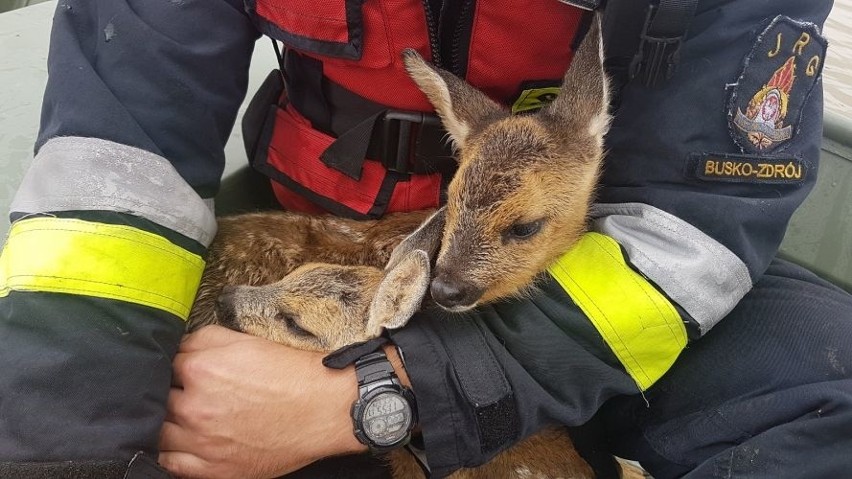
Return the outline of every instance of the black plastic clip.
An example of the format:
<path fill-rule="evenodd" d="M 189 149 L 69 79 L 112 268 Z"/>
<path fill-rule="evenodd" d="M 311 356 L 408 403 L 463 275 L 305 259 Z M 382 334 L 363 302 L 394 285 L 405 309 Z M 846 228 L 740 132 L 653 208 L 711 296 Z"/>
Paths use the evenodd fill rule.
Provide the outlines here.
<path fill-rule="evenodd" d="M 637 79 L 650 88 L 660 85 L 674 74 L 679 58 L 679 53 L 683 40 L 683 36 L 667 37 L 653 34 L 651 26 L 658 7 L 651 5 L 648 11 L 641 35 L 639 49 L 631 61 L 629 74 L 631 80 Z"/>
<path fill-rule="evenodd" d="M 388 110 L 383 117 L 382 156 L 382 162 L 386 169 L 403 174 L 408 174 L 414 171 L 411 155 L 413 147 L 413 129 L 415 125 L 440 127 L 440 121 L 438 117 L 427 113 L 392 110 Z"/>

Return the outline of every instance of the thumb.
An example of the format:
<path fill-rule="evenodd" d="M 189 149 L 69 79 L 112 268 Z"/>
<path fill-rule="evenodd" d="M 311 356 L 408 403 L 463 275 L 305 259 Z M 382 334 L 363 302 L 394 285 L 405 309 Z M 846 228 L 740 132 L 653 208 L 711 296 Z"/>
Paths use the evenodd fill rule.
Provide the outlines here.
<path fill-rule="evenodd" d="M 164 451 L 159 454 L 158 462 L 174 476 L 180 478 L 208 478 L 212 477 L 212 465 L 206 461 L 190 453 L 174 451 Z"/>

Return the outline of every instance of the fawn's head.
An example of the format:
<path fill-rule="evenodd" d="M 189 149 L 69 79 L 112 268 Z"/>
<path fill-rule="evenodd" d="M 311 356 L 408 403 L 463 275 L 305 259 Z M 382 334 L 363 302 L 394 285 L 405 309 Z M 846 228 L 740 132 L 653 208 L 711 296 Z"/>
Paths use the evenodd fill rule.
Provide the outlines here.
<path fill-rule="evenodd" d="M 417 310 L 428 288 L 430 275 L 429 256 L 423 251 L 415 250 L 407 253 L 396 262 L 396 266 L 384 272 L 378 268 L 367 266 L 348 266 L 318 263 L 310 263 L 301 266 L 276 283 L 258 287 L 248 286 L 227 286 L 217 301 L 216 313 L 221 323 L 235 329 L 304 350 L 331 351 L 352 343 L 378 337 L 385 328 L 391 329 L 403 326 Z"/>
<path fill-rule="evenodd" d="M 469 309 L 479 303 L 514 294 L 526 287 L 562 253 L 569 249 L 584 231 L 603 156 L 603 138 L 608 128 L 608 83 L 604 73 L 599 20 L 595 18 L 588 34 L 576 52 L 557 99 L 535 114 L 513 116 L 509 111 L 454 75 L 428 64 L 413 50 L 406 50 L 403 55 L 408 72 L 436 109 L 458 152 L 459 168 L 448 189 L 447 205 L 443 213 L 443 236 L 431 286 L 432 298 L 443 308 L 459 311 Z"/>

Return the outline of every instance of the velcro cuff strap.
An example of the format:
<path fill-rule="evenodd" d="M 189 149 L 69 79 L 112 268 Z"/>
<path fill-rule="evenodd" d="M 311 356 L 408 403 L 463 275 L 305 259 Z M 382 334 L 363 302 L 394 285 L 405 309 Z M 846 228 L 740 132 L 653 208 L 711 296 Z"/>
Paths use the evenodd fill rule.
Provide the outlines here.
<path fill-rule="evenodd" d="M 686 329 L 676 309 L 665 296 L 626 263 L 618 243 L 610 237 L 597 233 L 586 233 L 575 247 L 561 257 L 548 271 L 564 289 L 594 325 L 629 374 L 643 391 L 655 383 L 671 366 L 687 343 Z"/>
<path fill-rule="evenodd" d="M 96 223 L 73 219 L 42 217 L 22 220 L 13 224 L 5 247 L 0 257 L 0 298 L 12 291 L 32 291 L 66 293 L 120 300 L 164 310 L 186 321 L 198 287 L 205 263 L 201 257 L 186 250 L 157 235 L 127 226 Z"/>

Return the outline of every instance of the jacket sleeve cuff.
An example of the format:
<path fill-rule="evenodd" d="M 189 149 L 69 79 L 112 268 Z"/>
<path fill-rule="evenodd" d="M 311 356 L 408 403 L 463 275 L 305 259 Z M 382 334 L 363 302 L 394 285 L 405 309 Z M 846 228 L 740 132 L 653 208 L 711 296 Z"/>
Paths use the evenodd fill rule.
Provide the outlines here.
<path fill-rule="evenodd" d="M 424 445 L 427 452 L 428 464 L 434 477 L 443 477 L 468 464 L 473 464 L 475 460 L 463 445 L 478 443 L 478 438 L 465 426 L 471 423 L 470 405 L 459 397 L 459 387 L 450 358 L 436 330 L 428 326 L 429 319 L 424 313 L 417 314 L 406 328 L 392 331 L 392 338 L 401 351 L 407 374 L 411 380 L 417 401 L 418 413 Z"/>
<path fill-rule="evenodd" d="M 427 460 L 433 474 L 439 478 L 460 468 L 481 465 L 512 444 L 552 424 L 580 425 L 588 421 L 605 401 L 615 395 L 638 393 L 637 387 L 591 324 L 553 280 L 543 281 L 532 298 L 502 302 L 460 315 L 429 309 L 416 315 L 406 327 L 391 332 L 392 338 L 402 352 L 406 369 L 416 395 Z"/>

